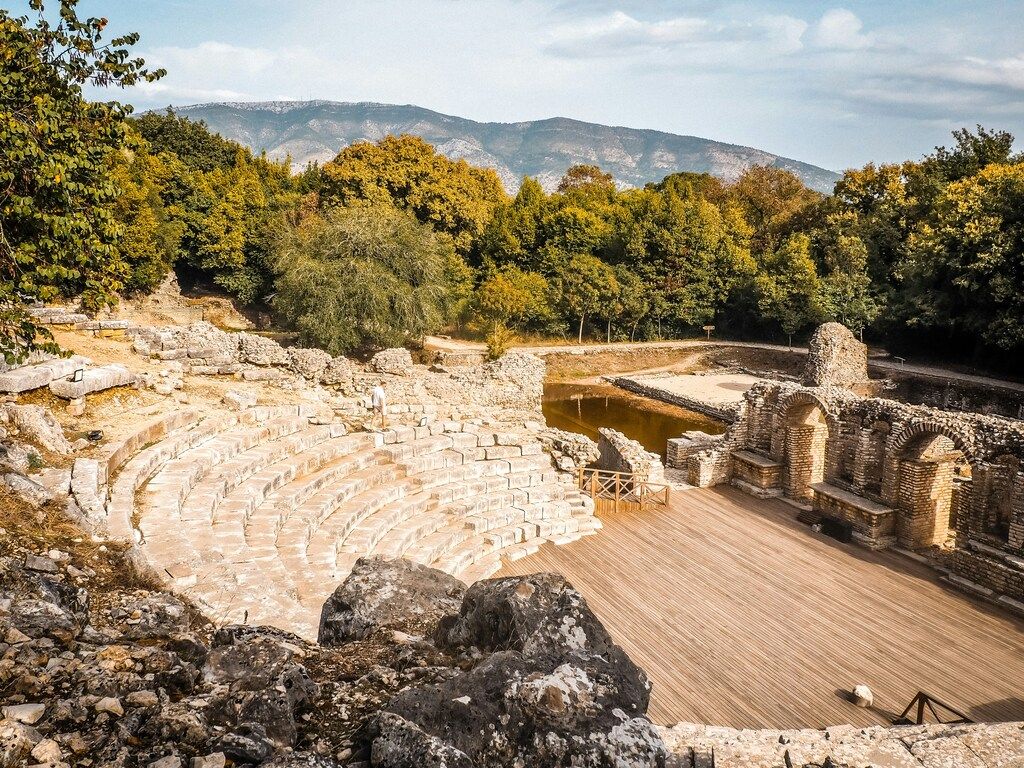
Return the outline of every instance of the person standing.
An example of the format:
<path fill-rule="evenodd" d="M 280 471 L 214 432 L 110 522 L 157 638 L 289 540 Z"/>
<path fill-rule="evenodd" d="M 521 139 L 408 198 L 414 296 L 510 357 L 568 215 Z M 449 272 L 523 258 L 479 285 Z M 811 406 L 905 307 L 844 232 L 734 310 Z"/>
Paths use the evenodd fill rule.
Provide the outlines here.
<path fill-rule="evenodd" d="M 379 412 L 381 421 L 381 428 L 386 429 L 386 423 L 385 410 L 387 397 L 383 386 L 383 382 L 379 381 L 372 391 L 371 398 L 371 404 L 374 415 L 374 419 L 371 419 L 371 426 L 378 412 Z"/>

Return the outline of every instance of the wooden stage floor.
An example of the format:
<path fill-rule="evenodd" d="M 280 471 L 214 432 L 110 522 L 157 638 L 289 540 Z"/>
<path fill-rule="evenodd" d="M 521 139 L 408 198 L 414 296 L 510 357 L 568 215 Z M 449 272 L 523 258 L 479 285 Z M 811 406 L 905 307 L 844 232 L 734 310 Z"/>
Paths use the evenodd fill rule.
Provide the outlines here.
<path fill-rule="evenodd" d="M 795 509 L 777 500 L 760 500 L 728 487 L 674 491 L 671 507 L 640 513 L 603 514 L 604 530 L 567 546 L 550 546 L 503 569 L 497 576 L 547 571 L 562 572 L 580 590 L 614 637 L 651 677 L 654 687 L 649 715 L 656 723 L 695 722 L 738 727 L 817 727 L 845 723 L 864 725 L 886 723 L 885 712 L 900 712 L 920 689 L 961 709 L 974 720 L 1024 720 L 1024 623 L 1005 612 L 979 604 L 939 582 L 930 569 L 896 553 L 874 552 L 817 534 L 795 520 Z M 872 687 L 877 711 L 859 709 L 836 694 L 862 681 Z"/>

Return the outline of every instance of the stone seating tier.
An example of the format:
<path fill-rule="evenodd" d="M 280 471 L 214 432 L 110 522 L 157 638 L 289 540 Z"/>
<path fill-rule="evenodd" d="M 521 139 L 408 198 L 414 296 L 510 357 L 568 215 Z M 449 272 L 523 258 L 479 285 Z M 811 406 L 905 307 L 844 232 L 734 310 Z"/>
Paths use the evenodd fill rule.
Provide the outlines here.
<path fill-rule="evenodd" d="M 442 569 L 466 581 L 493 575 L 505 559 L 515 559 L 535 551 L 545 541 L 564 543 L 593 532 L 601 525 L 593 515 L 592 502 L 578 491 L 571 476 L 557 471 L 538 441 L 528 436 L 454 422 L 347 434 L 340 423 L 313 423 L 309 413 L 293 407 L 253 409 L 235 414 L 185 420 L 123 462 L 110 485 L 106 524 L 111 533 L 135 542 L 137 557 L 154 573 L 200 603 L 217 620 L 270 624 L 314 638 L 321 605 L 361 556 L 404 557 Z"/>

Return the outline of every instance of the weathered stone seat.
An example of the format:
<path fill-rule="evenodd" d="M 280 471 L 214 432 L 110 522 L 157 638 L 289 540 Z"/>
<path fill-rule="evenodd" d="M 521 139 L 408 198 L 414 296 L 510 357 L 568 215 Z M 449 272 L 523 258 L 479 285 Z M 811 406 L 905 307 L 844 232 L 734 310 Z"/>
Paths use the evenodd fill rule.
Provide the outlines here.
<path fill-rule="evenodd" d="M 813 492 L 813 511 L 824 517 L 838 520 L 852 526 L 854 539 L 872 549 L 880 549 L 893 545 L 895 532 L 895 515 L 892 509 L 830 484 L 822 482 L 810 485 Z"/>
<path fill-rule="evenodd" d="M 734 484 L 755 495 L 764 497 L 781 495 L 782 475 L 783 467 L 782 463 L 748 450 L 732 451 L 733 480 Z"/>
<path fill-rule="evenodd" d="M 95 368 L 88 368 L 84 370 L 80 381 L 73 381 L 67 376 L 54 379 L 49 382 L 49 389 L 54 395 L 66 399 L 75 399 L 97 392 L 116 387 L 132 385 L 138 380 L 136 374 L 126 367 L 117 363 Z"/>
<path fill-rule="evenodd" d="M 312 636 L 321 603 L 362 555 L 409 557 L 427 564 L 444 565 L 454 575 L 485 576 L 500 566 L 503 553 L 521 557 L 544 540 L 565 541 L 597 528 L 590 503 L 574 488 L 571 477 L 558 473 L 536 439 L 474 425 L 446 422 L 350 435 L 338 424 L 310 423 L 308 410 L 261 408 L 174 424 L 124 463 L 114 480 L 108 511 L 117 510 L 122 537 L 131 539 L 133 522 L 137 527 L 138 552 L 151 569 L 224 620 L 266 622 Z"/>

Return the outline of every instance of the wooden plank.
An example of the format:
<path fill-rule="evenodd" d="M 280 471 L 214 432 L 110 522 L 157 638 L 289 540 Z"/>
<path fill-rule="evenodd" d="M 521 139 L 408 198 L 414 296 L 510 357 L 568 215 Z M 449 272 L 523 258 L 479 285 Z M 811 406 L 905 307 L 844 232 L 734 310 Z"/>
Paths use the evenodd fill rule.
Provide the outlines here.
<path fill-rule="evenodd" d="M 979 720 L 1024 720 L 1024 623 L 999 609 L 978 603 L 940 583 L 931 569 L 892 552 L 873 552 L 816 534 L 795 520 L 793 508 L 775 499 L 761 500 L 727 487 L 676 492 L 669 507 L 648 505 L 645 511 L 601 512 L 602 532 L 562 547 L 545 546 L 536 554 L 507 565 L 499 576 L 549 570 L 563 572 L 582 593 L 616 639 L 652 679 L 654 686 L 650 715 L 658 723 L 693 721 L 740 727 L 816 727 L 844 723 L 866 725 L 886 722 L 885 713 L 857 708 L 836 694 L 862 681 L 874 690 L 876 706 L 895 717 L 919 690 L 925 690 Z"/>

